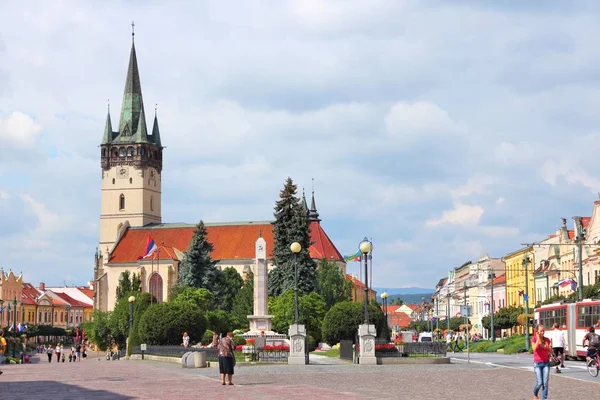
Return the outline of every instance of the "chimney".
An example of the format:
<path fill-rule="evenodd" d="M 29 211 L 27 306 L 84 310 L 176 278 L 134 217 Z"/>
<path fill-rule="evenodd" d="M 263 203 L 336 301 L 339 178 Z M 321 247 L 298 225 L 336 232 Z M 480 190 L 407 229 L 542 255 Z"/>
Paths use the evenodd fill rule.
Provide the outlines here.
<path fill-rule="evenodd" d="M 40 282 L 39 286 L 39 290 L 41 291 L 45 291 L 45 284 L 44 282 Z"/>

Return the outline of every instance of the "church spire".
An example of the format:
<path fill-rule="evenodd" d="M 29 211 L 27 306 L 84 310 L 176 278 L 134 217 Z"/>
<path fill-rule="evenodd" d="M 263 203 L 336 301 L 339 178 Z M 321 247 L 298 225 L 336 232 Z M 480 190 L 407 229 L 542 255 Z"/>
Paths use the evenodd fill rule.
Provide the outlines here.
<path fill-rule="evenodd" d="M 135 134 L 138 130 L 138 126 L 140 122 L 140 117 L 143 116 L 143 101 L 136 54 L 135 45 L 133 41 L 134 33 L 132 30 L 132 44 L 128 69 L 125 86 L 119 124 L 119 135 L 124 139 Z M 132 27 L 134 26 L 132 22 Z"/>
<path fill-rule="evenodd" d="M 316 221 L 320 223 L 321 219 L 319 219 L 319 214 L 316 208 L 315 198 L 314 193 L 314 178 L 313 180 L 313 186 L 311 204 L 308 216 L 309 217 L 309 221 Z"/>
<path fill-rule="evenodd" d="M 110 105 L 109 103 L 107 114 L 103 139 L 101 144 L 108 144 L 112 141 L 113 137 L 112 125 L 110 115 Z"/>
<path fill-rule="evenodd" d="M 303 191 L 301 203 L 302 208 L 308 217 L 309 211 L 306 199 L 304 188 L 303 187 Z"/>
<path fill-rule="evenodd" d="M 158 147 L 162 147 L 161 142 L 157 117 L 157 106 L 155 106 L 155 116 L 153 125 L 151 141 Z"/>

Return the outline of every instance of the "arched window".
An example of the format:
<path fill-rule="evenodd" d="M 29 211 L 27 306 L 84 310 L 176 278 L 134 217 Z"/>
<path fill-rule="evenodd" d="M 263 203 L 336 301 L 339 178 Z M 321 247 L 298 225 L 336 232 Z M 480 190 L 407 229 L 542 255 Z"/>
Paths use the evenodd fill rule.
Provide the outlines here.
<path fill-rule="evenodd" d="M 119 208 L 120 210 L 124 210 L 125 208 L 125 196 L 122 194 L 121 193 L 119 200 Z"/>
<path fill-rule="evenodd" d="M 151 196 L 150 199 L 150 210 L 153 211 L 154 211 L 154 207 L 153 196 Z"/>
<path fill-rule="evenodd" d="M 125 157 L 126 155 L 126 149 L 123 147 L 119 149 L 119 156 L 121 157 Z"/>
<path fill-rule="evenodd" d="M 150 290 L 150 294 L 155 298 L 157 302 L 162 302 L 163 300 L 163 282 L 162 278 L 159 273 L 154 273 L 150 278 L 149 284 Z"/>
<path fill-rule="evenodd" d="M 129 178 L 129 181 L 131 185 L 132 183 L 132 178 Z"/>
<path fill-rule="evenodd" d="M 115 178 L 112 179 L 112 184 L 115 184 Z"/>
<path fill-rule="evenodd" d="M 127 156 L 132 156 L 134 155 L 134 151 L 133 147 L 129 147 L 128 149 L 127 147 Z"/>
<path fill-rule="evenodd" d="M 106 156 L 107 151 L 105 147 L 103 150 L 102 148 L 102 156 L 105 157 L 106 157 Z"/>
<path fill-rule="evenodd" d="M 141 154 L 142 156 L 145 155 L 145 149 L 143 148 L 141 148 Z"/>

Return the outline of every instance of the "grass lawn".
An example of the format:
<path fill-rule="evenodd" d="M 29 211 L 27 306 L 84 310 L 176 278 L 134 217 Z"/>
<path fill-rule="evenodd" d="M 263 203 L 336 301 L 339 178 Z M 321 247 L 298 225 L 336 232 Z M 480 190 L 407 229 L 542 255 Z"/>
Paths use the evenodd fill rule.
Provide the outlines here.
<path fill-rule="evenodd" d="M 338 349 L 330 349 L 332 350 L 320 351 L 314 351 L 310 353 L 312 354 L 321 355 L 329 357 L 334 357 L 339 358 L 340 356 L 340 350 Z"/>

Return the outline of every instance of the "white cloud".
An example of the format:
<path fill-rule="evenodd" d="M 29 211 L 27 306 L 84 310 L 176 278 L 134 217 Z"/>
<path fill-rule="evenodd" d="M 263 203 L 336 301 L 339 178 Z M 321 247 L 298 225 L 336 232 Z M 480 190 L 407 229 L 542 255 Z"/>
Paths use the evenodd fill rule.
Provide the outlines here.
<path fill-rule="evenodd" d="M 459 203 L 454 203 L 454 209 L 443 211 L 441 219 L 428 219 L 425 224 L 430 227 L 445 224 L 451 224 L 469 226 L 474 226 L 478 225 L 485 211 L 482 207 L 474 205 L 470 205 Z"/>
<path fill-rule="evenodd" d="M 466 183 L 456 188 L 451 190 L 452 197 L 457 199 L 459 198 L 466 197 L 477 194 L 486 194 L 490 193 L 489 186 L 494 184 L 495 178 L 491 176 L 487 176 L 475 176 L 468 179 Z"/>
<path fill-rule="evenodd" d="M 406 142 L 412 142 L 417 139 L 422 135 L 432 136 L 449 134 L 455 132 L 457 128 L 456 124 L 452 121 L 447 112 L 439 107 L 435 104 L 428 102 L 419 101 L 414 103 L 397 103 L 391 106 L 388 114 L 385 119 L 386 126 L 388 135 Z"/>
<path fill-rule="evenodd" d="M 503 197 L 498 197 L 495 202 L 498 205 L 500 205 L 504 203 L 505 202 L 505 198 Z"/>
<path fill-rule="evenodd" d="M 14 111 L 8 118 L 4 119 L 0 118 L 0 141 L 9 148 L 29 148 L 35 145 L 41 131 L 41 126 L 38 124 L 26 114 L 19 111 Z"/>

